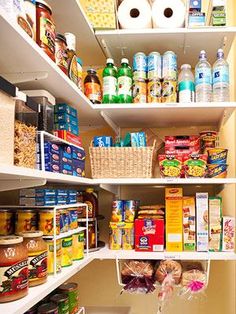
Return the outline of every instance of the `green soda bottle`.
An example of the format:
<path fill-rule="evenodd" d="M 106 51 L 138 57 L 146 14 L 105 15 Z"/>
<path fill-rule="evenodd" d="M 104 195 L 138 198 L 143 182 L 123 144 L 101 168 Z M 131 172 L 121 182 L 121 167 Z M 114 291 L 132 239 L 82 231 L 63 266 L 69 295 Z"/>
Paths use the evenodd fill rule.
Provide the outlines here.
<path fill-rule="evenodd" d="M 102 103 L 109 104 L 113 103 L 117 103 L 117 71 L 115 67 L 114 68 L 114 63 L 113 59 L 109 58 L 107 60 L 106 66 L 103 71 L 103 98 Z"/>
<path fill-rule="evenodd" d="M 118 99 L 119 103 L 131 103 L 133 102 L 132 91 L 132 77 L 133 79 L 132 69 L 130 68 L 128 59 L 124 58 L 121 61 L 121 66 L 118 71 Z"/>

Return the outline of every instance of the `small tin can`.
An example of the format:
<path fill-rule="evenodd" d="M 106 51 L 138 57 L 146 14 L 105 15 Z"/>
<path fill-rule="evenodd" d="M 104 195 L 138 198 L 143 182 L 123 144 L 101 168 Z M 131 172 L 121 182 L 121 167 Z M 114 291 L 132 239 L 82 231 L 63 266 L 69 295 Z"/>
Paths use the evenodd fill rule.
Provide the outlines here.
<path fill-rule="evenodd" d="M 54 242 L 53 240 L 43 239 L 46 241 L 48 250 L 47 264 L 48 274 L 53 274 L 54 272 Z M 62 252 L 62 248 L 61 246 L 62 244 L 60 239 L 59 238 L 56 242 L 56 271 L 57 273 L 61 271 L 61 266 Z"/>
<path fill-rule="evenodd" d="M 45 303 L 39 306 L 38 311 L 37 313 L 40 314 L 59 314 L 57 305 L 55 303 L 51 302 L 49 303 Z"/>
<path fill-rule="evenodd" d="M 78 260 L 80 260 L 84 258 L 84 231 L 82 231 L 76 234 L 73 234 L 72 238 L 73 244 L 72 248 L 73 252 L 73 261 Z"/>
<path fill-rule="evenodd" d="M 125 201 L 124 202 L 124 221 L 127 222 L 134 222 L 136 212 L 138 208 L 138 201 L 134 200 L 127 200 Z"/>
<path fill-rule="evenodd" d="M 143 79 L 145 80 L 147 76 L 147 59 L 146 55 L 142 52 L 139 52 L 135 54 L 133 58 L 133 79 L 136 80 Z"/>
<path fill-rule="evenodd" d="M 76 208 L 70 208 L 69 210 L 68 208 L 69 218 L 69 229 L 72 229 L 70 230 L 78 228 L 78 209 Z"/>
<path fill-rule="evenodd" d="M 18 234 L 22 232 L 32 231 L 36 231 L 37 229 L 38 223 L 38 219 L 37 212 L 33 210 L 29 210 L 25 209 L 23 210 L 17 210 L 16 214 L 15 229 L 16 234 Z"/>
<path fill-rule="evenodd" d="M 58 314 L 69 314 L 69 299 L 67 295 L 65 294 L 59 293 L 61 294 L 56 294 L 51 297 L 50 300 L 52 302 L 56 304 L 58 308 Z"/>
<path fill-rule="evenodd" d="M 123 217 L 124 211 L 123 205 L 124 205 L 122 200 L 115 200 L 114 202 L 113 200 L 112 206 L 112 210 L 111 221 L 114 222 L 119 222 L 123 221 Z"/>
<path fill-rule="evenodd" d="M 151 52 L 148 57 L 148 79 L 149 81 L 154 80 L 161 80 L 162 76 L 162 58 L 159 52 Z"/>
<path fill-rule="evenodd" d="M 140 80 L 135 80 L 133 84 L 133 103 L 146 103 L 147 101 L 147 85 L 145 80 L 143 79 L 138 79 Z"/>
<path fill-rule="evenodd" d="M 60 216 L 60 232 L 63 233 L 68 231 L 69 229 L 69 215 L 68 210 L 64 209 L 60 209 L 62 210 L 59 210 Z"/>
<path fill-rule="evenodd" d="M 69 302 L 69 313 L 71 314 L 75 314 L 77 313 L 79 308 L 78 307 L 78 284 L 73 282 L 69 283 L 69 282 L 62 284 L 59 288 L 60 293 L 66 294 L 68 296 Z"/>
<path fill-rule="evenodd" d="M 177 82 L 172 80 L 164 80 L 162 84 L 162 103 L 173 103 L 177 102 Z"/>
<path fill-rule="evenodd" d="M 162 60 L 162 76 L 164 80 L 171 80 L 176 81 L 177 79 L 177 58 L 176 54 L 172 51 L 168 51 L 164 53 Z"/>
<path fill-rule="evenodd" d="M 2 209 L 0 209 L 0 236 L 4 236 L 13 234 L 14 232 L 14 214 L 12 210 Z"/>
<path fill-rule="evenodd" d="M 41 230 L 45 236 L 53 235 L 54 231 L 53 224 L 54 226 L 53 210 L 40 210 L 39 213 L 39 230 Z M 59 235 L 60 233 L 60 212 L 57 212 L 56 215 L 56 234 Z"/>
<path fill-rule="evenodd" d="M 70 237 L 63 238 L 62 241 L 62 267 L 64 267 L 71 266 L 73 262 L 72 242 L 72 236 L 68 236 Z"/>
<path fill-rule="evenodd" d="M 162 101 L 162 85 L 160 81 L 158 80 L 153 80 L 148 82 L 148 103 L 161 103 Z"/>

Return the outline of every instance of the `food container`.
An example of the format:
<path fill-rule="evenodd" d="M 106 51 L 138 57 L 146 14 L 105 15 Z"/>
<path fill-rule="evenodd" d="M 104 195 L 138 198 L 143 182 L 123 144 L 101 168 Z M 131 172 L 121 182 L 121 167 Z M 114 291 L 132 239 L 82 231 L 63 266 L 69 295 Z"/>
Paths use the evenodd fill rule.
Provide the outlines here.
<path fill-rule="evenodd" d="M 67 209 L 61 209 L 59 210 L 60 214 L 60 231 L 61 233 L 66 232 L 69 230 L 69 213 Z"/>
<path fill-rule="evenodd" d="M 50 299 L 50 301 L 56 304 L 58 308 L 58 314 L 69 314 L 69 300 L 67 295 L 65 294 L 54 294 Z"/>
<path fill-rule="evenodd" d="M 55 61 L 59 68 L 67 75 L 68 75 L 68 65 L 67 61 L 68 57 L 67 50 L 67 44 L 65 36 L 61 34 L 57 33 L 56 35 L 55 42 Z"/>
<path fill-rule="evenodd" d="M 14 233 L 14 212 L 11 210 L 4 209 L 0 209 L 0 236 L 4 236 L 9 235 Z"/>
<path fill-rule="evenodd" d="M 64 267 L 71 266 L 73 262 L 73 258 L 72 243 L 72 236 L 68 236 L 70 237 L 63 238 L 62 241 L 62 267 Z"/>
<path fill-rule="evenodd" d="M 220 148 L 211 148 L 213 149 L 208 149 L 207 154 L 208 152 L 208 164 L 225 164 L 227 163 L 227 159 L 228 149 Z"/>
<path fill-rule="evenodd" d="M 69 283 L 65 283 L 58 287 L 60 288 L 58 289 L 60 293 L 63 293 L 67 295 L 69 299 L 69 314 L 73 314 L 78 312 L 78 284 L 73 282 Z"/>
<path fill-rule="evenodd" d="M 34 231 L 38 230 L 37 229 L 38 223 L 38 219 L 37 212 L 33 210 L 24 209 L 22 210 L 17 210 L 16 214 L 15 227 L 15 233 L 18 234 L 21 232 Z"/>
<path fill-rule="evenodd" d="M 193 154 L 191 155 L 184 155 L 183 157 L 183 161 L 185 176 L 188 178 L 194 177 L 195 178 L 201 178 L 206 176 L 207 174 L 207 155 L 201 154 Z"/>
<path fill-rule="evenodd" d="M 181 177 L 182 167 L 183 160 L 182 155 L 159 155 L 158 158 L 160 170 L 161 177 Z"/>
<path fill-rule="evenodd" d="M 134 222 L 134 219 L 138 208 L 139 202 L 136 200 L 125 200 L 124 203 L 124 221 L 129 223 Z"/>
<path fill-rule="evenodd" d="M 47 245 L 48 256 L 47 260 L 47 264 L 48 274 L 53 274 L 54 272 L 54 241 L 52 240 L 45 239 L 45 241 Z M 60 239 L 56 241 L 56 271 L 57 273 L 61 271 L 61 264 L 62 254 L 61 241 Z"/>
<path fill-rule="evenodd" d="M 54 211 L 52 210 L 40 210 L 39 213 L 39 228 L 43 233 L 44 236 L 54 235 L 54 230 L 53 226 L 54 222 Z M 60 214 L 58 211 L 56 214 L 56 234 L 59 235 L 60 233 Z"/>
<path fill-rule="evenodd" d="M 78 212 L 77 208 L 70 208 L 68 209 L 69 217 L 69 229 L 72 229 L 70 230 L 78 228 Z"/>
<path fill-rule="evenodd" d="M 84 231 L 82 231 L 78 233 L 73 235 L 72 237 L 72 241 L 73 261 L 78 260 L 80 260 L 84 258 Z"/>
<path fill-rule="evenodd" d="M 205 154 L 209 148 L 215 148 L 216 144 L 217 136 L 217 132 L 215 131 L 202 131 L 201 133 L 200 131 L 201 148 L 203 153 Z"/>
<path fill-rule="evenodd" d="M 0 279 L 1 277 L 0 286 L 0 303 L 8 302 L 17 300 L 27 295 L 28 291 L 28 253 L 26 248 L 23 244 L 23 238 L 19 236 L 5 236 L 0 238 L 0 254 L 1 258 L 0 263 Z M 11 254 L 8 253 L 11 252 Z"/>
<path fill-rule="evenodd" d="M 24 232 L 20 233 L 20 236 L 22 236 L 24 240 L 23 241 L 23 245 L 27 248 L 28 252 L 29 277 L 29 286 L 31 287 L 39 285 L 45 283 L 47 280 L 47 245 L 45 241 L 44 241 L 42 237 L 44 232 L 40 231 L 33 231 L 31 232 Z"/>
<path fill-rule="evenodd" d="M 40 314 L 59 314 L 57 305 L 55 303 L 51 302 L 49 303 L 45 303 L 39 306 L 38 311 L 37 313 Z"/>
<path fill-rule="evenodd" d="M 227 176 L 227 171 L 228 165 L 226 164 L 213 164 L 209 165 L 208 163 L 208 177 L 211 178 L 226 178 Z"/>

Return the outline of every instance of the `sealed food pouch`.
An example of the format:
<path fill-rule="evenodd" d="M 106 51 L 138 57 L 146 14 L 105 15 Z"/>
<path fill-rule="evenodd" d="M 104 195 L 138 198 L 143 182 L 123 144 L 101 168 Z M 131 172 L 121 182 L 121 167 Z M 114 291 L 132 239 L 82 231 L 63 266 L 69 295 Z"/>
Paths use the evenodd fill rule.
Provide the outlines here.
<path fill-rule="evenodd" d="M 182 275 L 181 284 L 181 288 L 179 292 L 180 297 L 181 296 L 186 296 L 188 300 L 192 298 L 196 295 L 203 292 L 207 287 L 208 281 L 206 272 L 196 269 L 191 269 L 193 270 L 184 271 Z"/>

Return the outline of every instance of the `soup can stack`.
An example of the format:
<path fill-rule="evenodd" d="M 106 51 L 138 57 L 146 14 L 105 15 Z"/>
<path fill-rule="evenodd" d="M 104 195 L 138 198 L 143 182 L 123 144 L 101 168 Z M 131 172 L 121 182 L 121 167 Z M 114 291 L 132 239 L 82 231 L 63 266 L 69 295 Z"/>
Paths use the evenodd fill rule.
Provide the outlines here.
<path fill-rule="evenodd" d="M 146 103 L 147 101 L 147 85 L 146 81 L 147 77 L 147 59 L 146 55 L 142 52 L 139 52 L 134 55 L 133 60 L 133 102 L 136 103 Z"/>
<path fill-rule="evenodd" d="M 162 74 L 163 78 L 162 87 L 162 103 L 170 103 L 177 102 L 177 57 L 175 53 L 171 51 L 168 51 L 163 54 L 162 63 Z"/>

